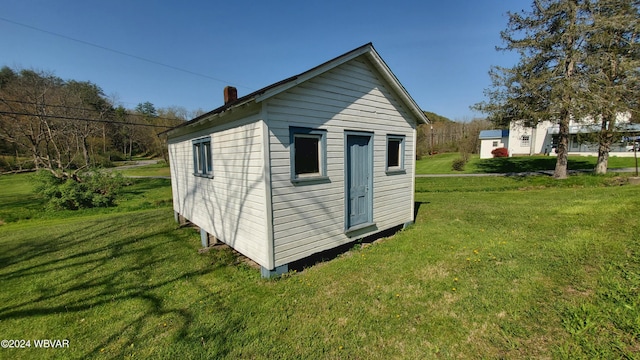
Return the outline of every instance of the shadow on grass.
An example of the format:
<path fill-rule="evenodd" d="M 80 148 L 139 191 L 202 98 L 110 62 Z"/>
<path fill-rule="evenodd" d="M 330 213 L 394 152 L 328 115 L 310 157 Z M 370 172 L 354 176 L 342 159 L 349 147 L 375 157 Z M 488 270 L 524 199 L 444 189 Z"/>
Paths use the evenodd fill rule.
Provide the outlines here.
<path fill-rule="evenodd" d="M 16 222 L 16 221 L 30 219 L 38 216 L 46 205 L 44 200 L 33 197 L 17 197 L 10 199 L 5 197 L 0 203 L 0 221 L 5 223 Z"/>
<path fill-rule="evenodd" d="M 143 194 L 150 190 L 154 190 L 169 187 L 172 185 L 170 179 L 152 178 L 144 178 L 142 179 L 127 179 L 130 185 L 124 187 L 122 191 L 122 195 L 138 195 Z"/>
<path fill-rule="evenodd" d="M 309 268 L 321 263 L 332 260 L 352 250 L 354 247 L 365 246 L 383 238 L 390 237 L 402 230 L 402 225 L 397 226 L 370 236 L 357 240 L 348 243 L 334 248 L 317 253 L 305 258 L 289 263 L 289 271 L 293 271 L 300 272 L 307 268 Z"/>
<path fill-rule="evenodd" d="M 81 350 L 76 348 L 73 357 L 85 358 L 97 356 L 106 349 L 108 356 L 119 358 L 130 356 L 132 351 L 127 345 L 151 342 L 158 337 L 170 336 L 173 343 L 188 347 L 200 342 L 211 357 L 223 357 L 232 351 L 225 339 L 236 336 L 244 327 L 242 318 L 233 316 L 220 291 L 206 287 L 199 279 L 215 270 L 210 267 L 186 266 L 171 266 L 184 261 L 183 257 L 194 253 L 194 246 L 185 240 L 186 235 L 167 224 L 170 218 L 158 219 L 159 210 L 141 213 L 117 215 L 88 222 L 66 223 L 50 229 L 47 235 L 37 230 L 17 241 L 6 243 L 0 258 L 0 281 L 7 292 L 0 296 L 0 322 L 21 324 L 26 332 L 31 324 L 38 324 L 41 318 L 80 317 L 92 316 L 91 322 L 105 323 L 106 328 L 95 334 L 96 340 Z M 171 298 L 169 289 L 180 288 L 187 280 L 193 296 L 186 299 L 190 304 L 206 303 L 207 307 L 216 309 L 216 324 L 203 327 L 199 326 L 194 330 L 194 318 L 199 314 L 193 312 L 193 307 Z M 166 329 L 155 323 L 170 318 L 172 326 Z M 69 331 L 83 331 L 71 322 Z M 153 223 L 160 225 L 152 229 L 147 225 Z M 17 292 L 20 296 L 10 295 Z"/>
<path fill-rule="evenodd" d="M 44 201 L 35 194 L 31 189 L 31 174 L 19 174 L 17 175 L 2 175 L 0 178 L 0 224 L 13 222 L 24 219 L 29 219 L 41 212 L 45 205 Z"/>
<path fill-rule="evenodd" d="M 119 212 L 123 210 L 144 209 L 171 205 L 170 191 L 164 198 L 156 199 L 148 199 L 149 191 L 159 190 L 170 187 L 170 179 L 148 179 L 127 179 L 128 185 L 124 186 L 116 201 L 119 206 L 103 207 L 84 209 L 76 211 L 60 210 L 43 211 L 47 206 L 46 200 L 41 196 L 33 191 L 21 192 L 15 194 L 10 191 L 0 194 L 0 224 L 16 222 L 21 220 L 50 218 L 64 218 L 78 214 L 102 213 Z M 16 178 L 15 182 L 34 182 L 27 175 L 20 178 Z M 12 189 L 15 183 L 6 184 Z"/>
<path fill-rule="evenodd" d="M 348 252 L 355 247 L 359 246 L 365 246 L 383 238 L 390 237 L 402 230 L 403 225 L 399 225 L 394 227 L 366 237 L 348 243 L 334 248 L 317 253 L 305 258 L 289 263 L 289 270 L 292 271 L 300 272 L 307 268 L 308 268 L 323 262 L 332 260 Z M 423 204 L 429 204 L 429 202 L 416 201 L 414 204 L 414 213 L 413 220 L 415 221 L 420 208 Z"/>
<path fill-rule="evenodd" d="M 526 172 L 551 171 L 555 169 L 557 157 L 521 157 L 499 158 L 481 159 L 476 163 L 476 167 L 479 173 L 517 173 Z M 568 169 L 588 169 L 593 168 L 593 163 L 587 160 L 573 159 L 568 159 Z"/>

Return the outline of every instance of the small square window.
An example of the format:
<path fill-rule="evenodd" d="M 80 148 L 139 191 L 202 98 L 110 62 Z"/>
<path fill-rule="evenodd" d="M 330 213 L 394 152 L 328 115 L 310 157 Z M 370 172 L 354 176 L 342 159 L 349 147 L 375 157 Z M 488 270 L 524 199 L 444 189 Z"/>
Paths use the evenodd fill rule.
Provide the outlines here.
<path fill-rule="evenodd" d="M 526 147 L 530 146 L 530 136 L 528 135 L 522 135 L 521 138 L 521 146 Z"/>
<path fill-rule="evenodd" d="M 495 147 L 493 148 L 498 147 L 498 141 L 493 141 L 492 146 Z"/>
<path fill-rule="evenodd" d="M 405 150 L 404 147 L 405 137 L 398 135 L 388 135 L 387 139 L 386 166 L 386 172 L 404 172 L 404 154 Z"/>
<path fill-rule="evenodd" d="M 209 137 L 193 140 L 194 175 L 196 176 L 209 177 L 213 177 L 212 168 L 211 145 L 211 138 Z"/>
<path fill-rule="evenodd" d="M 295 182 L 310 180 L 326 179 L 326 131 L 322 130 L 305 128 L 290 127 L 290 134 L 291 180 Z"/>
<path fill-rule="evenodd" d="M 294 172 L 296 176 L 313 175 L 320 176 L 320 146 L 321 136 L 317 135 L 310 135 L 296 134 L 294 137 L 294 155 L 295 161 Z"/>

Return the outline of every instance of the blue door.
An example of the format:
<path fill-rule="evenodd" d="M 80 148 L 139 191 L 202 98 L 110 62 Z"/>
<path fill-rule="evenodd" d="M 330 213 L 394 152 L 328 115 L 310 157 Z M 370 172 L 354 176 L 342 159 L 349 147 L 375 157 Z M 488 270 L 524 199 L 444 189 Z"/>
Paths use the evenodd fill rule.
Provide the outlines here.
<path fill-rule="evenodd" d="M 346 190 L 347 188 L 347 228 L 351 228 L 360 224 L 371 222 L 372 220 L 371 182 L 372 178 L 372 162 L 370 149 L 371 136 L 363 135 L 347 135 L 346 163 L 347 183 Z"/>

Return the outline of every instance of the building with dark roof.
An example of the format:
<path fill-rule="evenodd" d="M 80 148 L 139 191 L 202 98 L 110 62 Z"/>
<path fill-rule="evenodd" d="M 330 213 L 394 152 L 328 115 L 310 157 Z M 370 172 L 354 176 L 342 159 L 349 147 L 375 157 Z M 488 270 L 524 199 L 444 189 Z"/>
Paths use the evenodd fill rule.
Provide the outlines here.
<path fill-rule="evenodd" d="M 287 272 L 289 263 L 388 229 L 412 223 L 414 215 L 414 182 L 417 125 L 427 122 L 427 118 L 376 51 L 369 43 L 304 72 L 240 97 L 234 88 L 225 87 L 223 105 L 166 133 L 168 139 L 174 209 L 177 219 L 187 219 L 200 227 L 204 246 L 212 238 L 224 242 L 260 265 L 265 277 Z"/>

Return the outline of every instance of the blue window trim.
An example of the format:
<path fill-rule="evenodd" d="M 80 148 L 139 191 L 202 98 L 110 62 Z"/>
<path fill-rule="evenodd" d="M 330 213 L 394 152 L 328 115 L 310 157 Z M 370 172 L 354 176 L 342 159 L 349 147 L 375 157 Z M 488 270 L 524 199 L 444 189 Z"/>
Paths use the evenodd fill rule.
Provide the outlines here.
<path fill-rule="evenodd" d="M 213 178 L 212 150 L 211 141 L 211 137 L 209 136 L 207 137 L 199 138 L 192 141 L 193 153 L 193 175 L 200 177 Z"/>
<path fill-rule="evenodd" d="M 385 157 L 385 171 L 387 175 L 398 174 L 402 174 L 406 173 L 405 166 L 405 143 L 406 135 L 395 135 L 389 134 L 386 136 Z M 399 141 L 399 153 L 398 166 L 390 167 L 388 159 L 389 153 L 389 147 L 390 141 Z"/>
<path fill-rule="evenodd" d="M 327 171 L 327 150 L 326 139 L 327 131 L 328 130 L 289 126 L 290 162 L 290 178 L 293 184 L 298 184 L 324 182 L 328 180 Z M 309 138 L 309 136 L 318 138 L 319 169 L 319 173 L 315 174 L 309 174 L 297 175 L 295 167 L 295 139 L 299 134 Z"/>

